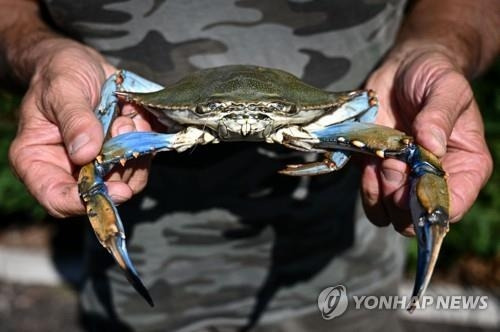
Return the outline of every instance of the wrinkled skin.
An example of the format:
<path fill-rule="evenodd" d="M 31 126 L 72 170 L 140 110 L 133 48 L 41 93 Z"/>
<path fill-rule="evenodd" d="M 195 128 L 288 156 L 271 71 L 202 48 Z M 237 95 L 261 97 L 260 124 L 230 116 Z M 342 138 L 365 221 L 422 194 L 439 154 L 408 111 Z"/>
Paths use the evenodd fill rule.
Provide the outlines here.
<path fill-rule="evenodd" d="M 107 76 L 114 72 L 115 68 L 106 62 L 97 52 L 73 42 L 59 41 L 47 43 L 46 47 L 50 49 L 42 65 L 38 67 L 20 107 L 20 116 L 18 133 L 10 148 L 9 158 L 13 169 L 20 179 L 24 182 L 31 193 L 52 216 L 65 217 L 85 212 L 78 194 L 74 172 L 78 170 L 78 166 L 93 160 L 99 151 L 103 141 L 101 125 L 92 112 L 98 100 L 101 86 Z M 118 203 L 128 200 L 132 195 L 142 189 L 145 184 L 147 175 L 143 165 L 141 169 L 121 175 L 111 175 L 108 183 L 113 199 Z M 138 115 L 132 119 L 122 116 L 116 120 L 112 129 L 112 135 L 135 130 L 149 130 L 151 126 Z M 132 112 L 132 108 L 125 108 L 123 113 Z"/>
<path fill-rule="evenodd" d="M 447 55 L 438 48 L 414 53 L 410 56 L 391 56 L 378 70 L 373 73 L 367 83 L 367 87 L 377 91 L 381 103 L 376 123 L 397 128 L 414 136 L 417 142 L 442 159 L 442 164 L 448 175 L 448 183 L 451 193 L 451 203 L 450 218 L 451 222 L 459 221 L 477 197 L 479 191 L 491 174 L 492 170 L 492 159 L 485 142 L 483 125 L 480 114 L 469 84 L 464 76 Z M 415 234 L 409 218 L 407 189 L 405 188 L 406 178 L 406 165 L 394 160 L 387 159 L 382 161 L 369 161 L 364 170 L 362 181 L 362 195 L 366 212 L 372 222 L 380 227 L 392 223 L 395 229 L 405 235 L 411 236 Z"/>

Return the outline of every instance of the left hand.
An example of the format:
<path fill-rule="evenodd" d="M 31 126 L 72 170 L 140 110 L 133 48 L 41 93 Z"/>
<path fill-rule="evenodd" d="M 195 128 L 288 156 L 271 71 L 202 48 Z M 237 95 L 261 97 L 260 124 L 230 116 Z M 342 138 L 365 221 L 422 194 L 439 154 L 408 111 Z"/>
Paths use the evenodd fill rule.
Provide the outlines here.
<path fill-rule="evenodd" d="M 483 123 L 469 83 L 447 52 L 437 46 L 389 56 L 379 69 L 373 72 L 365 87 L 377 91 L 380 107 L 376 123 L 401 130 L 414 137 L 417 143 L 441 158 L 443 167 L 448 175 L 448 185 L 450 193 L 450 221 L 455 222 L 460 220 L 474 202 L 479 192 L 490 176 L 493 168 L 492 159 L 485 141 Z M 408 236 L 414 235 L 408 205 L 407 167 L 400 161 L 387 159 L 382 161 L 368 164 L 364 167 L 362 179 L 362 194 L 365 210 L 369 218 L 375 225 L 385 226 L 391 223 L 398 232 Z"/>

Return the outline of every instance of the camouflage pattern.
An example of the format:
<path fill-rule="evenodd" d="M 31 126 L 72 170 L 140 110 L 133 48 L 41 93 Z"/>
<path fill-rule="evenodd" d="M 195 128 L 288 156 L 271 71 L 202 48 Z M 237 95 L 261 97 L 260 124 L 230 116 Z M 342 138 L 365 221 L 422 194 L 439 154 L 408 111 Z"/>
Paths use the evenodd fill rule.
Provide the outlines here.
<path fill-rule="evenodd" d="M 352 167 L 333 174 L 311 178 L 286 177 L 275 173 L 287 164 L 313 160 L 314 156 L 264 144 L 229 143 L 198 148 L 185 154 L 166 153 L 155 157 L 147 190 L 119 208 L 125 219 L 131 256 L 156 303 L 155 309 L 149 308 L 135 292 L 91 233 L 88 242 L 88 277 L 83 287 L 81 303 L 87 328 L 94 331 L 230 331 L 247 330 L 259 322 L 254 331 L 309 331 L 366 329 L 370 331 L 397 328 L 397 321 L 387 313 L 351 311 L 335 321 L 323 321 L 316 307 L 317 295 L 326 287 L 344 283 L 350 295 L 359 294 L 395 293 L 404 260 L 403 239 L 390 229 L 378 229 L 371 225 L 363 214 L 358 195 L 359 171 Z M 359 87 L 393 42 L 405 5 L 404 0 L 213 0 L 209 1 L 173 0 L 91 0 L 80 2 L 69 0 L 47 0 L 46 5 L 54 24 L 66 32 L 101 51 L 115 66 L 133 71 L 162 84 L 172 83 L 193 70 L 228 64 L 251 64 L 283 69 L 303 78 L 308 83 L 328 90 L 345 90 Z"/>

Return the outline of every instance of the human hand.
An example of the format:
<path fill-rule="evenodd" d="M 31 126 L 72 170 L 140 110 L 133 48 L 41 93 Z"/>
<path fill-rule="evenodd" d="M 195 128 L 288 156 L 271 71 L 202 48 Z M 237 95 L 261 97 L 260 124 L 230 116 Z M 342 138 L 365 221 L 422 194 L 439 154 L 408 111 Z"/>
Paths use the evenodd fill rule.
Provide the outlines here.
<path fill-rule="evenodd" d="M 492 172 L 492 160 L 485 141 L 482 120 L 469 83 L 446 51 L 436 46 L 420 50 L 417 49 L 389 56 L 381 67 L 372 74 L 367 83 L 367 88 L 377 91 L 380 107 L 377 123 L 402 130 L 415 138 L 416 143 L 431 151 L 441 159 L 443 168 L 448 174 L 448 185 L 450 193 L 450 221 L 454 222 L 459 221 L 471 206 Z M 362 194 L 365 210 L 369 218 L 375 225 L 384 226 L 392 223 L 395 229 L 405 235 L 410 236 L 415 234 L 411 222 L 408 204 L 407 166 L 396 160 L 388 160 L 366 164 L 363 171 L 362 182 Z"/>
<path fill-rule="evenodd" d="M 52 216 L 65 217 L 86 212 L 78 194 L 76 179 L 78 167 L 93 160 L 99 152 L 103 141 L 103 131 L 101 125 L 93 113 L 94 106 L 98 103 L 101 86 L 105 79 L 116 70 L 95 51 L 75 42 L 60 38 L 42 42 L 38 47 L 45 48 L 43 55 L 38 61 L 27 92 L 20 107 L 20 115 L 18 133 L 10 148 L 9 159 L 13 170 L 24 183 L 30 192 Z M 136 192 L 142 189 L 146 182 L 147 172 L 144 168 L 137 169 L 121 174 L 116 172 L 108 178 L 107 186 L 112 199 L 117 203 L 127 200 Z M 116 119 L 111 130 L 112 136 L 129 131 L 138 130 L 150 130 L 149 126 L 140 115 L 133 118 L 122 116 Z M 133 110 L 129 107 L 122 110 L 124 114 Z"/>

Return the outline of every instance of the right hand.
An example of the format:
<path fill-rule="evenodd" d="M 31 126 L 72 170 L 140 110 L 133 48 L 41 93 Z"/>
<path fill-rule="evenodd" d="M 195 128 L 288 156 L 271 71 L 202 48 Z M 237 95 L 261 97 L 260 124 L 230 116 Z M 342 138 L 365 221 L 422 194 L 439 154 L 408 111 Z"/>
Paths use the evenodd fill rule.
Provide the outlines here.
<path fill-rule="evenodd" d="M 36 47 L 45 47 L 44 55 L 37 61 L 35 72 L 21 104 L 18 132 L 9 150 L 9 159 L 13 170 L 24 183 L 30 192 L 50 214 L 56 217 L 66 217 L 78 214 L 83 214 L 85 210 L 78 193 L 76 178 L 80 166 L 92 161 L 99 154 L 103 141 L 103 133 L 101 125 L 93 113 L 93 109 L 99 100 L 101 85 L 116 69 L 94 50 L 70 40 L 63 39 L 57 40 L 51 39 Z M 147 169 L 141 168 L 127 174 L 114 174 L 109 177 L 107 184 L 110 196 L 116 204 L 124 202 L 144 187 L 147 177 Z M 133 118 L 122 116 L 115 120 L 111 130 L 112 135 L 135 130 L 151 130 L 146 121 L 140 115 Z"/>

